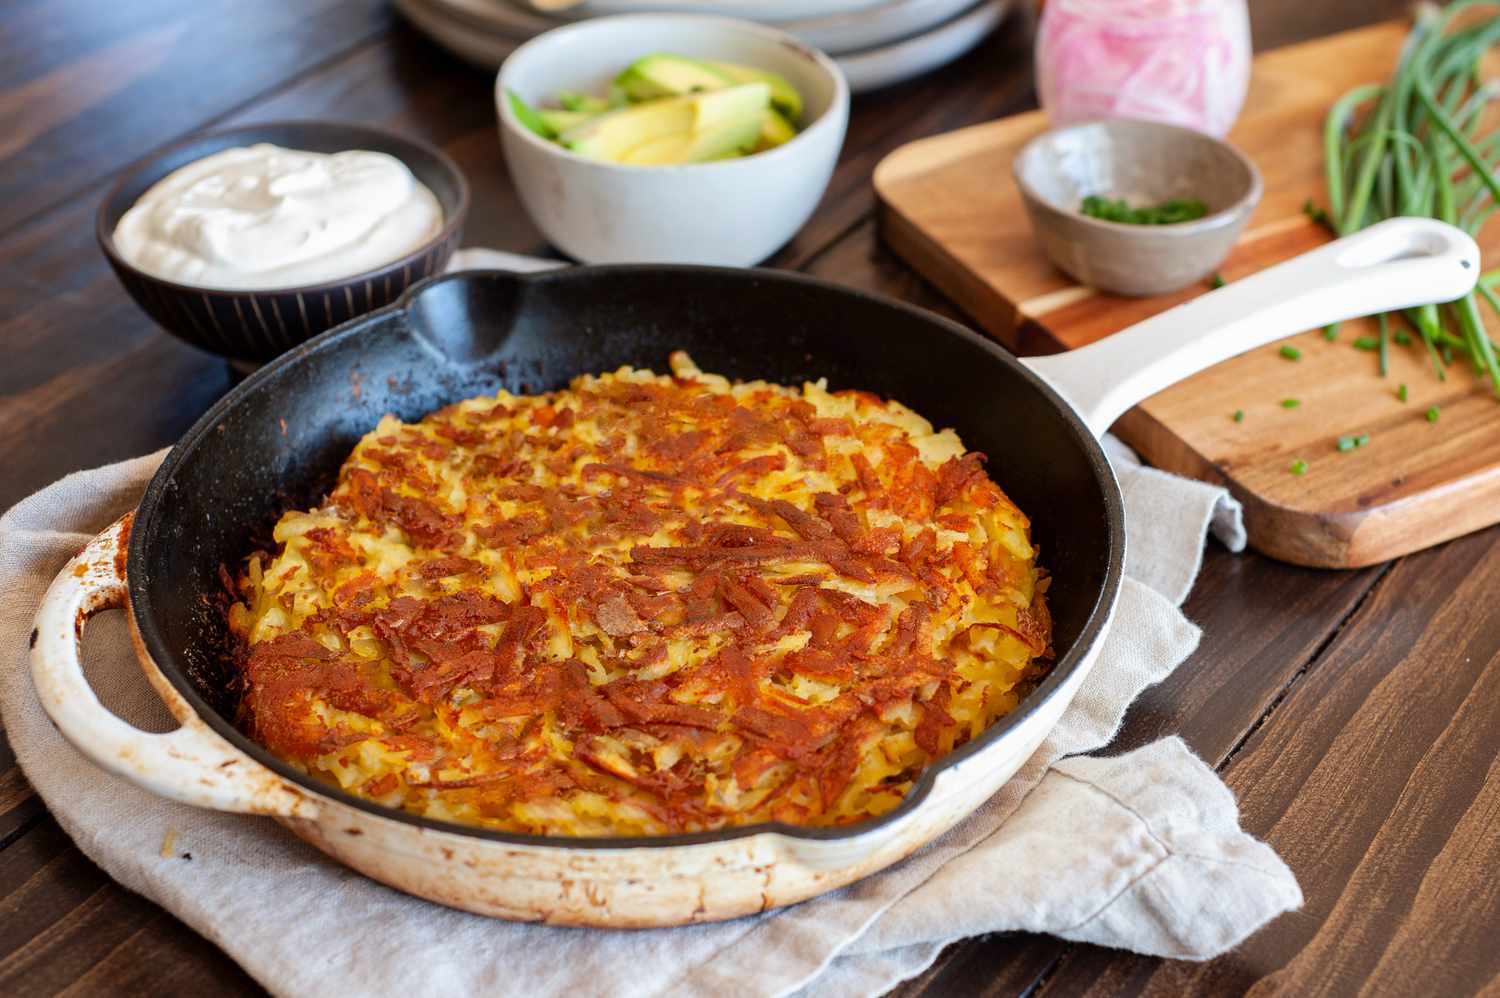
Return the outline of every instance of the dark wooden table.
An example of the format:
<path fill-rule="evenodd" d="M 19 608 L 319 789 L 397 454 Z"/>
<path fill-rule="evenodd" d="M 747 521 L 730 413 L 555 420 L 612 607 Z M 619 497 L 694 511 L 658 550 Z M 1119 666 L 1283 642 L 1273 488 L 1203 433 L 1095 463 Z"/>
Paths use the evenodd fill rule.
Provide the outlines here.
<path fill-rule="evenodd" d="M 1133 706 L 1116 749 L 1177 733 L 1221 773 L 1240 798 L 1244 826 L 1271 842 L 1299 876 L 1308 901 L 1227 955 L 1204 965 L 1156 960 L 1024 934 L 990 936 L 954 945 L 904 993 L 1041 995 L 1271 991 L 1299 994 L 1500 994 L 1500 528 L 1355 573 L 1317 572 L 1213 548 L 1186 612 L 1205 629 L 1198 654 Z M 215 124 L 289 117 L 334 117 L 390 125 L 439 143 L 464 167 L 475 190 L 467 242 L 532 253 L 546 249 L 517 202 L 497 145 L 489 76 L 460 65 L 396 20 L 381 0 L 306 0 L 278 3 L 223 0 L 13 0 L 0 9 L 0 509 L 71 470 L 140 454 L 171 442 L 230 385 L 226 365 L 157 331 L 123 294 L 94 246 L 93 214 L 109 177 L 166 142 Z M 71 845 L 30 789 L 0 740 L 0 994 L 252 994 L 260 989 L 219 951 L 152 904 L 112 883 Z M 882 156 L 905 141 L 1032 107 L 1029 25 L 1017 17 L 969 57 L 926 78 L 857 99 L 842 161 L 820 210 L 772 264 L 891 294 L 950 315 L 954 309 L 881 246 L 874 226 L 870 172 Z M 1406 0 L 1252 0 L 1257 44 L 1264 49 L 1397 14 Z"/>

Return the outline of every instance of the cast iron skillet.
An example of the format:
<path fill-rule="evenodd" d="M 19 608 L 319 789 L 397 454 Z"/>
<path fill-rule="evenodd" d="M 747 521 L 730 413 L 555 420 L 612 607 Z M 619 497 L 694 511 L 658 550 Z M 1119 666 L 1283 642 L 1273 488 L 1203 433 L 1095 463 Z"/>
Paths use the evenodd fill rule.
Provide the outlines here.
<path fill-rule="evenodd" d="M 896 862 L 972 812 L 1024 763 L 1083 684 L 1121 587 L 1126 527 L 1119 491 L 1095 438 L 1126 408 L 1195 370 L 1294 332 L 1362 314 L 1457 298 L 1474 285 L 1479 250 L 1465 233 L 1432 220 L 1402 219 L 1383 223 L 1213 292 L 1079 351 L 1021 362 L 961 327 L 901 304 L 786 274 L 674 267 L 587 268 L 529 276 L 477 272 L 423 283 L 398 303 L 304 344 L 251 377 L 205 415 L 163 462 L 137 512 L 104 531 L 57 576 L 38 610 L 31 670 L 41 703 L 66 737 L 99 765 L 167 798 L 223 810 L 274 815 L 322 850 L 376 879 L 432 900 L 499 917 L 588 925 L 648 926 L 727 918 L 809 898 Z M 701 835 L 608 839 L 547 838 L 479 830 L 423 819 L 350 797 L 287 768 L 234 729 L 235 688 L 220 656 L 225 636 L 218 571 L 239 561 L 285 509 L 316 503 L 355 443 L 387 410 L 410 420 L 455 400 L 494 390 L 535 391 L 560 387 L 575 375 L 630 364 L 662 368 L 673 349 L 687 349 L 706 370 L 791 383 L 816 377 L 900 400 L 989 456 L 991 474 L 1029 516 L 1047 568 L 1057 661 L 1049 676 L 1017 709 L 963 748 L 928 768 L 902 806 L 885 816 L 835 830 L 763 825 Z M 182 726 L 167 735 L 139 732 L 102 708 L 82 673 L 78 635 L 91 612 L 126 602 L 144 672 Z"/>
<path fill-rule="evenodd" d="M 296 348 L 245 380 L 198 421 L 157 470 L 137 511 L 128 549 L 129 600 L 142 640 L 168 680 L 220 736 L 287 780 L 383 817 L 495 840 L 592 848 L 668 846 L 753 835 L 768 830 L 812 840 L 845 837 L 900 818 L 924 801 L 938 772 L 983 749 L 1040 707 L 1064 682 L 1099 636 L 1121 583 L 1124 529 L 1120 494 L 1097 440 L 1073 410 L 1010 353 L 955 323 L 896 301 L 785 273 L 696 267 L 615 266 L 574 268 L 524 276 L 472 271 L 415 285 L 396 305 L 360 318 Z M 834 829 L 762 824 L 703 834 L 636 838 L 548 838 L 455 826 L 379 806 L 309 779 L 247 738 L 234 725 L 238 695 L 224 660 L 226 629 L 220 609 L 220 565 L 235 567 L 285 510 L 318 504 L 357 441 L 388 411 L 411 421 L 452 402 L 502 389 L 522 393 L 559 389 L 575 376 L 630 365 L 666 371 L 668 354 L 682 348 L 707 372 L 791 384 L 826 376 L 831 389 L 858 388 L 902 402 L 988 457 L 988 472 L 1031 519 L 1042 562 L 1054 579 L 1048 594 L 1057 658 L 1049 677 L 1016 710 L 926 772 L 899 808 L 870 822 Z"/>
<path fill-rule="evenodd" d="M 522 276 L 503 272 L 471 272 L 422 281 L 391 306 L 341 326 L 283 355 L 239 385 L 199 420 L 158 469 L 137 511 L 127 551 L 128 600 L 143 646 L 165 678 L 218 734 L 284 779 L 359 809 L 415 825 L 454 830 L 453 825 L 384 808 L 311 781 L 235 729 L 236 687 L 225 665 L 220 569 L 240 564 L 254 535 L 264 535 L 285 510 L 317 504 L 355 443 L 388 411 L 410 421 L 454 401 L 502 389 L 523 393 L 561 389 L 572 377 L 633 365 L 665 370 L 670 352 L 685 349 L 705 371 L 790 384 L 826 376 L 831 389 L 857 388 L 900 401 L 987 456 L 989 473 L 1027 516 L 1052 582 L 1048 592 L 1057 662 L 1046 679 L 1015 711 L 924 772 L 901 806 L 879 818 L 834 830 L 760 825 L 689 836 L 568 840 L 578 849 L 653 847 L 732 839 L 771 830 L 793 838 L 836 839 L 860 835 L 919 809 L 940 773 L 981 752 L 1041 709 L 1094 652 L 1122 582 L 1125 516 L 1118 487 L 1096 437 L 1126 408 L 1183 376 L 1257 345 L 1324 322 L 1462 295 L 1477 276 L 1478 249 L 1465 233 L 1430 219 L 1398 219 L 1378 225 L 1176 308 L 1079 352 L 1022 363 L 1003 349 L 954 323 L 902 303 L 786 273 L 678 266 L 581 267 Z M 463 834 L 506 842 L 557 845 L 555 839 L 465 828 Z"/>

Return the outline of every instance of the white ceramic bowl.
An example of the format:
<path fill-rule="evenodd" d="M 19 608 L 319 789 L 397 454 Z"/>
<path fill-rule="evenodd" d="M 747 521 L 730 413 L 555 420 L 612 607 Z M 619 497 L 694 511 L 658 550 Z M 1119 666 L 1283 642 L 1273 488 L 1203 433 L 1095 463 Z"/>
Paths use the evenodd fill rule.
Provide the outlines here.
<path fill-rule="evenodd" d="M 550 31 L 519 47 L 501 66 L 495 89 L 501 140 L 512 178 L 533 221 L 558 249 L 587 263 L 654 262 L 749 266 L 764 260 L 799 231 L 820 200 L 837 160 L 847 126 L 849 89 L 842 73 L 828 57 L 775 29 L 737 20 L 693 15 L 647 14 L 593 19 Z M 803 95 L 802 133 L 781 147 L 741 159 L 677 166 L 626 166 L 583 158 L 535 135 L 517 120 L 505 95 L 513 90 L 532 105 L 549 101 L 562 91 L 604 93 L 610 81 L 635 58 L 659 51 L 750 65 L 784 75 Z"/>

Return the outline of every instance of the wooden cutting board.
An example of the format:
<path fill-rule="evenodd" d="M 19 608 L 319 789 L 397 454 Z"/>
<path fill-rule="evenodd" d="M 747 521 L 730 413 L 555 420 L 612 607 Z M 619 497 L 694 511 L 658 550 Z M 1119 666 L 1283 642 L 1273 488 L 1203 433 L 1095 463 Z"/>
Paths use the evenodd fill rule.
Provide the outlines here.
<path fill-rule="evenodd" d="M 1274 558 L 1315 567 L 1356 567 L 1386 560 L 1500 521 L 1500 405 L 1460 357 L 1439 382 L 1420 344 L 1391 348 L 1389 377 L 1379 377 L 1376 354 L 1353 348 L 1355 337 L 1376 335 L 1373 320 L 1345 323 L 1335 343 L 1314 330 L 1291 339 L 1303 357 L 1292 363 L 1272 346 L 1232 359 L 1155 396 L 1122 417 L 1113 430 L 1160 468 L 1225 485 L 1244 504 L 1252 545 Z M 1123 299 L 1082 287 L 1051 266 L 1034 240 L 1009 169 L 1016 151 L 1047 127 L 1043 113 L 1033 112 L 921 140 L 890 153 L 874 173 L 883 236 L 892 248 L 1005 344 L 1022 353 L 1049 353 L 1086 344 L 1211 289 L 1206 285 L 1155 299 Z M 1230 139 L 1256 162 L 1265 178 L 1265 197 L 1220 273 L 1229 282 L 1316 246 L 1329 237 L 1301 211 L 1307 199 L 1325 205 L 1321 125 L 1331 103 L 1351 86 L 1388 77 L 1408 26 L 1392 22 L 1274 51 L 1256 58 L 1249 98 Z M 1500 225 L 1490 225 L 1479 239 L 1489 268 L 1500 262 Z M 1336 451 L 1339 436 L 1369 434 L 1369 444 L 1346 453 Z M 1492 338 L 1500 338 L 1500 321 L 1481 304 Z M 1306 475 L 1293 475 L 1289 468 L 1299 458 L 1308 464 Z M 1437 425 L 1424 417 L 1430 405 L 1441 408 Z M 1279 404 L 1293 397 L 1302 403 L 1293 410 Z M 1404 382 L 1409 401 L 1396 397 Z"/>

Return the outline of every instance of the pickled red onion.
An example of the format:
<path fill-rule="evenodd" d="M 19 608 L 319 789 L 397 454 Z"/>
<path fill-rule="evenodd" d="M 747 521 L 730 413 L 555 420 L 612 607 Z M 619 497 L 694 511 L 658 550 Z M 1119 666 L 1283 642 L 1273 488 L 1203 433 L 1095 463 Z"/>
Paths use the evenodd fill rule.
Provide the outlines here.
<path fill-rule="evenodd" d="M 1038 89 L 1053 126 L 1112 117 L 1143 118 L 1187 126 L 1220 137 L 1228 131 L 1240 111 L 1248 86 L 1251 54 L 1248 13 L 1244 0 L 1051 0 L 1045 5 L 1037 40 Z"/>

